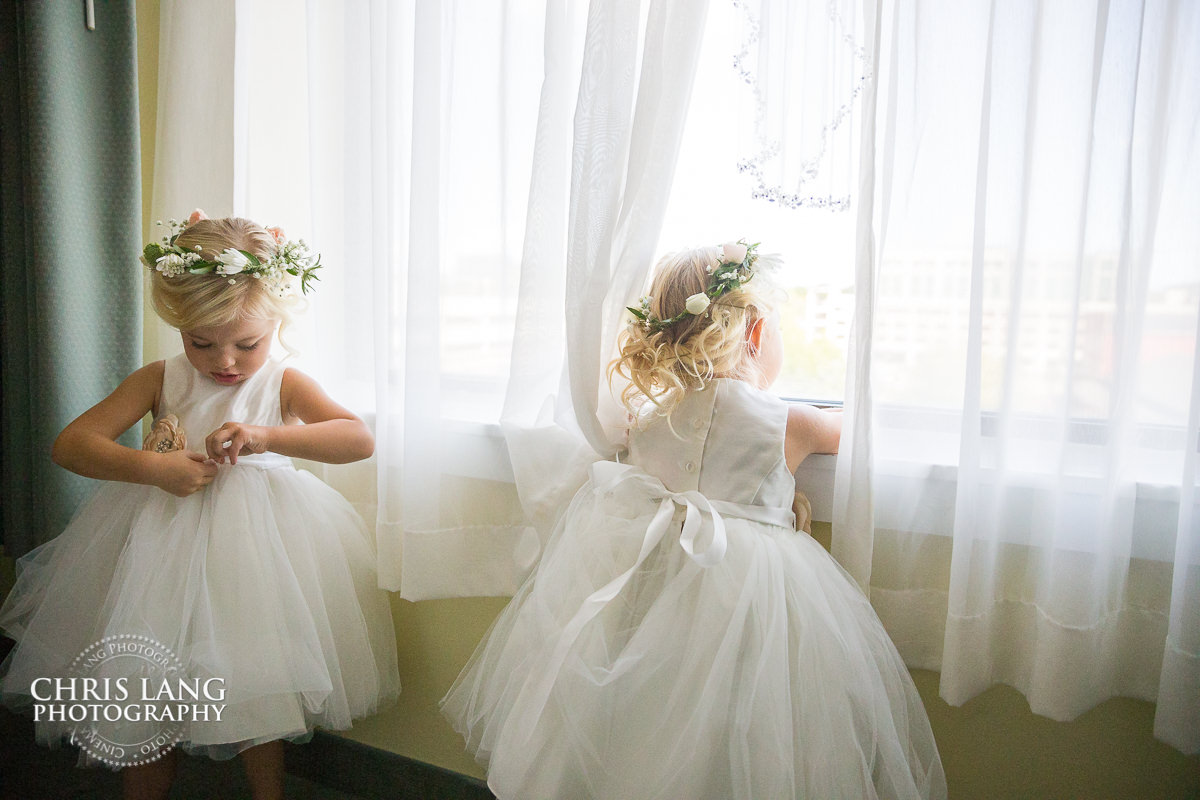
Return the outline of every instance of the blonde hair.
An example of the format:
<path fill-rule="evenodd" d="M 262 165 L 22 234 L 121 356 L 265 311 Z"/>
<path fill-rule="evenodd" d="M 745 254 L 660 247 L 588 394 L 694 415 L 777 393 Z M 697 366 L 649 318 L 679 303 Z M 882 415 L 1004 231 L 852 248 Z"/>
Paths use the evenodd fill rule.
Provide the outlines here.
<path fill-rule="evenodd" d="M 190 273 L 169 277 L 158 271 L 150 270 L 152 304 L 159 317 L 169 325 L 182 331 L 227 324 L 236 319 L 257 319 L 280 321 L 280 343 L 290 352 L 294 352 L 282 338 L 282 331 L 290 323 L 300 301 L 297 297 L 281 298 L 270 292 L 265 282 L 253 276 L 243 274 L 228 276 L 212 274 L 196 275 Z M 275 237 L 260 225 L 242 218 L 232 217 L 217 219 L 201 219 L 187 226 L 175 240 L 175 245 L 198 252 L 205 261 L 213 261 L 226 249 L 244 250 L 265 261 L 271 257 L 276 247 Z"/>
<path fill-rule="evenodd" d="M 701 389 L 716 377 L 733 377 L 757 383 L 761 373 L 747 346 L 747 335 L 753 324 L 771 314 L 779 290 L 764 276 L 757 273 L 752 280 L 712 301 L 705 313 L 686 316 L 658 331 L 637 323 L 627 326 L 618 339 L 619 356 L 608 365 L 610 384 L 617 375 L 627 380 L 619 399 L 636 419 L 642 419 L 648 402 L 660 416 L 669 416 L 686 391 Z M 721 263 L 721 251 L 716 247 L 703 247 L 667 254 L 658 262 L 649 292 L 651 314 L 660 319 L 668 319 L 683 312 L 688 297 L 707 290 L 710 278 L 708 269 Z"/>

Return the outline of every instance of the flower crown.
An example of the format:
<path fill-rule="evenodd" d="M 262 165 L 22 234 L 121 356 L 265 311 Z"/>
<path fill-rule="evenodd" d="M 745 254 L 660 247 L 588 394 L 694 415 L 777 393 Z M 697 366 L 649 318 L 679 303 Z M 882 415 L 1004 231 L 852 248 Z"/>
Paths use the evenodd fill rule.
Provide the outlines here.
<path fill-rule="evenodd" d="M 208 216 L 198 209 L 185 221 L 170 219 L 165 225 L 161 220 L 156 224 L 169 228 L 169 233 L 158 243 L 152 242 L 146 245 L 139 260 L 148 267 L 170 278 L 184 274 L 228 276 L 229 284 L 235 283 L 234 275 L 243 274 L 265 281 L 272 294 L 282 298 L 295 295 L 298 281 L 300 293 L 308 294 L 310 281 L 320 280 L 314 272 L 321 267 L 320 256 L 311 252 L 304 240 L 291 241 L 286 238 L 281 228 L 269 227 L 265 229 L 274 238 L 275 248 L 271 256 L 264 260 L 245 250 L 227 248 L 213 261 L 204 260 L 199 254 L 200 246 L 191 251 L 176 244 L 176 238 L 191 224 Z"/>
<path fill-rule="evenodd" d="M 756 251 L 759 243 L 748 244 L 743 240 L 722 245 L 718 262 L 707 267 L 708 283 L 704 291 L 689 296 L 686 300 L 684 310 L 673 317 L 661 320 L 650 312 L 652 298 L 649 294 L 640 299 L 638 307 L 626 307 L 635 317 L 629 324 L 641 326 L 651 333 L 660 332 L 686 317 L 704 314 L 713 301 L 730 292 L 738 290 L 753 278 L 759 269 L 775 267 L 777 260 L 775 256 L 759 255 Z M 756 268 L 756 263 L 761 260 L 761 264 Z"/>

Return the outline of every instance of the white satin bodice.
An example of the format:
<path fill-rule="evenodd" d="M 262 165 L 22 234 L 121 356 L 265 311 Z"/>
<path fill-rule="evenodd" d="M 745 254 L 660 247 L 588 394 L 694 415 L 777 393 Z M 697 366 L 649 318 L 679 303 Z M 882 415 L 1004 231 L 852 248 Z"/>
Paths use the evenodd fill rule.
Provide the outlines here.
<path fill-rule="evenodd" d="M 631 431 L 629 445 L 631 461 L 659 479 L 672 492 L 698 491 L 711 500 L 747 505 L 791 509 L 795 491 L 794 477 L 787 468 L 784 452 L 788 407 L 782 399 L 739 380 L 717 378 L 700 391 L 689 392 L 674 410 L 669 420 L 657 419 L 644 429 Z"/>
<path fill-rule="evenodd" d="M 196 370 L 182 353 L 165 362 L 158 417 L 169 413 L 176 415 L 187 436 L 188 450 L 204 452 L 204 438 L 226 422 L 232 421 L 254 425 L 274 426 L 283 424 L 280 402 L 280 390 L 285 367 L 283 361 L 271 358 L 247 380 L 232 386 L 221 385 Z M 262 467 L 291 466 L 291 460 L 284 455 L 268 453 L 239 456 L 237 464 Z"/>

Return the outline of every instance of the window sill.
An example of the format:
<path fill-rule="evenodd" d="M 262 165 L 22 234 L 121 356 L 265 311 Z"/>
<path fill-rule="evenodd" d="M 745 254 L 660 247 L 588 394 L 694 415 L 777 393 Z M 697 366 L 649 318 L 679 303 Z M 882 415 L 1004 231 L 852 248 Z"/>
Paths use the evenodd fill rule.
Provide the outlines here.
<path fill-rule="evenodd" d="M 875 492 L 877 526 L 911 530 L 930 535 L 952 536 L 957 474 L 956 465 L 889 461 L 878 465 Z M 446 420 L 444 424 L 445 447 L 442 468 L 446 473 L 483 480 L 512 483 L 514 479 L 503 435 L 498 424 Z M 1139 481 L 1135 487 L 1132 557 L 1153 561 L 1172 562 L 1175 556 L 1175 541 L 1180 493 L 1179 487 Z M 809 497 L 815 521 L 831 523 L 836 465 L 835 455 L 812 455 L 805 459 L 796 472 L 796 487 Z M 1010 496 L 1025 508 L 1042 508 L 1046 488 L 1031 482 L 1028 486 L 1012 488 Z M 1081 530 L 1079 543 L 1063 542 L 1059 544 L 1089 551 L 1088 532 Z M 912 510 L 912 499 L 920 496 L 919 510 L 901 520 L 899 508 Z M 1028 544 L 1013 530 L 1013 544 Z"/>
<path fill-rule="evenodd" d="M 458 476 L 498 482 L 513 483 L 514 477 L 500 425 L 456 420 L 443 420 L 443 437 L 444 444 L 442 468 L 444 472 Z M 836 455 L 812 455 L 805 459 L 796 472 L 796 487 L 807 495 L 812 506 L 814 521 L 831 522 Z"/>

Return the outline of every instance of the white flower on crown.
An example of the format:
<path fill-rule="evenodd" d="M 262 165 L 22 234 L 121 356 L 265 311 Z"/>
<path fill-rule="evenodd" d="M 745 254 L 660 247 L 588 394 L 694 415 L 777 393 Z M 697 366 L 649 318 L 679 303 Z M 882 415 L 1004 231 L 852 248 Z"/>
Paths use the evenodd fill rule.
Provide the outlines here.
<path fill-rule="evenodd" d="M 686 311 L 690 314 L 697 316 L 703 313 L 709 307 L 711 300 L 705 292 L 699 292 L 688 297 L 685 303 Z"/>
<path fill-rule="evenodd" d="M 215 258 L 218 263 L 216 270 L 219 274 L 226 275 L 234 275 L 242 272 L 249 263 L 248 259 L 244 254 L 237 250 L 232 248 L 227 248 Z"/>

